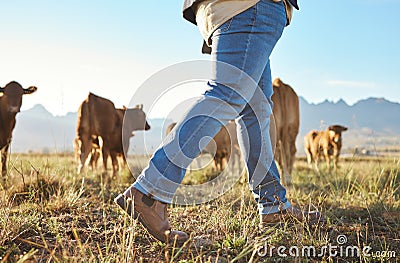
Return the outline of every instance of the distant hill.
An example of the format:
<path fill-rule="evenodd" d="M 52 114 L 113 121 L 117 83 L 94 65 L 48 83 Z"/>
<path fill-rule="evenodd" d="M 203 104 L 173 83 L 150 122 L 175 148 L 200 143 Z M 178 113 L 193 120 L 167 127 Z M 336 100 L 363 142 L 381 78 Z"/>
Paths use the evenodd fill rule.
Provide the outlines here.
<path fill-rule="evenodd" d="M 333 124 L 340 124 L 349 127 L 349 131 L 343 133 L 344 148 L 396 145 L 400 145 L 400 104 L 392 102 L 382 98 L 369 98 L 358 102 L 350 106 L 342 100 L 335 102 L 325 101 L 318 104 L 308 103 L 304 98 L 300 97 L 300 112 L 301 118 L 300 130 L 297 140 L 298 153 L 303 154 L 303 136 L 312 129 L 323 129 Z M 37 105 L 32 108 L 17 114 L 17 124 L 13 134 L 12 152 L 66 152 L 73 150 L 72 142 L 75 136 L 77 113 L 72 111 L 63 116 L 54 116 L 41 105 Z M 173 121 L 162 119 L 150 119 L 151 130 L 146 132 L 136 132 L 131 142 L 131 151 L 143 153 L 145 147 L 137 145 L 135 141 L 141 141 L 145 135 L 147 152 L 153 152 L 158 146 L 164 137 L 166 127 Z"/>
<path fill-rule="evenodd" d="M 59 152 L 72 151 L 73 146 L 72 142 L 75 136 L 75 129 L 77 117 L 77 112 L 70 112 L 63 116 L 54 116 L 41 105 L 39 104 L 28 110 L 22 112 L 17 115 L 17 119 L 16 126 L 13 133 L 13 139 L 11 147 L 13 152 L 26 152 L 30 151 L 39 152 Z"/>
<path fill-rule="evenodd" d="M 327 101 L 317 104 L 309 104 L 304 98 L 300 97 L 301 131 L 300 133 L 305 133 L 311 128 L 317 129 L 326 127 L 332 124 L 337 123 L 347 126 L 351 129 L 357 130 L 363 128 L 368 128 L 376 132 L 391 135 L 396 135 L 400 134 L 400 104 L 398 103 L 391 102 L 382 98 L 371 98 L 359 101 L 351 106 L 350 106 L 340 99 L 337 103 Z"/>

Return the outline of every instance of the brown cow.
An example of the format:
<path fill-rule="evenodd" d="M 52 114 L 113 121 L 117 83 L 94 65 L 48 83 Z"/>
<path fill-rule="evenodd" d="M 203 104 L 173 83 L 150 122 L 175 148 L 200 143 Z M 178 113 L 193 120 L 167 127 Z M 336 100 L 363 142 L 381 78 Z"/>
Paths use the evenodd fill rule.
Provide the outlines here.
<path fill-rule="evenodd" d="M 202 152 L 205 153 L 211 153 L 215 152 L 214 159 L 214 168 L 218 171 L 223 171 L 225 168 L 228 161 L 231 160 L 231 170 L 232 172 L 236 162 L 237 161 L 239 165 L 239 172 L 241 168 L 240 165 L 240 150 L 238 142 L 236 127 L 236 123 L 234 121 L 230 121 L 228 124 L 221 128 L 219 132 L 214 136 L 214 140 L 215 144 L 211 143 L 204 148 Z M 233 158 L 232 160 L 229 158 Z"/>
<path fill-rule="evenodd" d="M 337 168 L 340 152 L 342 145 L 342 140 L 341 136 L 342 132 L 347 130 L 349 128 L 339 125 L 333 125 L 328 127 L 325 131 L 319 131 L 313 130 L 308 133 L 304 138 L 304 143 L 305 151 L 307 155 L 307 159 L 309 166 L 313 161 L 317 170 L 318 170 L 318 163 L 320 155 L 324 155 L 326 162 L 328 167 L 330 167 L 330 159 L 333 158 L 334 163 L 334 167 Z"/>
<path fill-rule="evenodd" d="M 231 164 L 231 168 L 232 172 L 236 162 L 238 162 L 239 166 L 239 170 L 241 169 L 240 164 L 240 149 L 238 143 L 236 128 L 236 124 L 234 121 L 230 121 L 226 126 L 222 127 L 220 131 L 215 135 L 213 139 L 215 143 L 211 142 L 202 150 L 201 154 L 207 153 L 214 154 L 213 159 L 213 169 L 218 171 L 222 171 L 225 169 L 227 161 L 232 157 Z M 176 123 L 171 123 L 166 130 L 166 134 L 169 134 L 172 130 L 175 127 Z M 200 161 L 198 158 L 198 167 L 201 167 Z"/>
<path fill-rule="evenodd" d="M 16 115 L 20 110 L 22 103 L 22 96 L 26 94 L 30 94 L 36 91 L 38 89 L 34 86 L 31 86 L 25 90 L 18 82 L 12 81 L 3 88 L 0 87 L 0 147 L 1 157 L 2 175 L 3 181 L 7 174 L 7 169 L 6 164 L 7 160 L 8 150 L 12 137 L 12 132 L 15 126 L 16 122 Z"/>
<path fill-rule="evenodd" d="M 102 155 L 102 149 L 103 141 L 101 137 L 99 136 L 92 136 L 91 152 L 90 152 L 86 162 L 85 165 L 92 169 L 90 170 L 95 170 L 97 167 L 98 161 Z M 126 165 L 126 160 L 124 152 L 121 151 L 116 153 L 119 160 L 118 164 L 118 168 L 122 167 L 122 169 L 124 169 Z M 79 162 L 80 157 L 79 156 L 80 142 L 78 138 L 75 138 L 74 143 L 75 155 L 75 159 Z M 123 122 L 124 114 L 127 108 L 125 106 L 121 109 L 116 109 L 121 122 Z M 131 137 L 135 136 L 134 135 L 133 132 Z"/>
<path fill-rule="evenodd" d="M 295 159 L 296 149 L 296 138 L 298 134 L 300 121 L 299 106 L 299 100 L 295 91 L 288 85 L 284 83 L 277 77 L 273 82 L 273 87 L 274 93 L 272 97 L 272 100 L 274 104 L 273 111 L 273 116 L 275 121 L 271 121 L 271 138 L 275 133 L 276 139 L 275 159 L 279 165 L 282 173 L 282 181 L 287 184 L 291 184 L 291 176 Z"/>
<path fill-rule="evenodd" d="M 117 156 L 122 153 L 126 156 L 129 145 L 129 140 L 132 136 L 132 132 L 136 130 L 149 130 L 150 127 L 146 120 L 146 116 L 142 109 L 142 105 L 139 105 L 134 108 L 126 109 L 116 109 L 113 103 L 109 100 L 96 95 L 90 92 L 87 99 L 82 102 L 78 111 L 78 117 L 77 134 L 76 138 L 79 142 L 79 162 L 78 173 L 80 173 L 90 152 L 92 151 L 93 138 L 100 136 L 103 142 L 102 148 L 103 168 L 105 173 L 107 170 L 107 160 L 110 155 L 112 163 L 112 175 L 115 176 L 118 169 L 118 163 Z M 123 116 L 127 115 L 124 125 L 123 124 Z"/>

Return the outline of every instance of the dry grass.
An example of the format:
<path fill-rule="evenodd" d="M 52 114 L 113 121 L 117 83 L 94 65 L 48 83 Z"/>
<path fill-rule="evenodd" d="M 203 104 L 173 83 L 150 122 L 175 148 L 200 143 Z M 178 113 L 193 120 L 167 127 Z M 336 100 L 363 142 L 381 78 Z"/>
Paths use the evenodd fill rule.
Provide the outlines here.
<path fill-rule="evenodd" d="M 278 255 L 276 248 L 280 246 L 293 247 L 315 246 L 317 250 L 329 245 L 337 245 L 337 237 L 344 234 L 347 238 L 347 245 L 362 247 L 371 246 L 371 251 L 395 251 L 398 261 L 400 254 L 400 158 L 368 159 L 351 158 L 342 162 L 339 171 L 330 171 L 322 166 L 319 173 L 311 171 L 302 159 L 296 163 L 292 186 L 288 188 L 288 196 L 292 203 L 303 208 L 317 208 L 323 211 L 328 219 L 327 226 L 312 228 L 300 223 L 286 224 L 259 230 L 256 206 L 246 184 L 238 184 L 221 198 L 203 205 L 184 207 L 175 206 L 170 208 L 171 221 L 174 227 L 191 233 L 192 239 L 182 247 L 162 244 L 149 236 L 138 223 L 126 217 L 112 202 L 114 197 L 134 181 L 126 169 L 114 181 L 102 176 L 100 172 L 88 172 L 80 176 L 76 175 L 73 157 L 68 155 L 12 155 L 10 163 L 10 174 L 7 187 L 0 190 L 0 262 L 175 262 L 362 262 L 376 262 L 395 261 L 395 258 L 381 257 L 347 257 L 343 255 L 330 256 L 293 257 L 289 255 L 285 258 Z M 204 180 L 210 171 L 193 173 L 187 180 L 189 184 Z M 259 256 L 255 248 L 265 244 L 272 249 L 273 255 Z"/>

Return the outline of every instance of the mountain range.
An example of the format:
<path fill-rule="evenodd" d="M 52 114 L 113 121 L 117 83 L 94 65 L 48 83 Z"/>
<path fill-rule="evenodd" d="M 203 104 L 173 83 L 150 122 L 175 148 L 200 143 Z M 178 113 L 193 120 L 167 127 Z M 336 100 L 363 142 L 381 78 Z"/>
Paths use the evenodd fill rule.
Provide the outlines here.
<path fill-rule="evenodd" d="M 370 98 L 359 101 L 353 105 L 348 105 L 343 99 L 336 102 L 326 101 L 316 104 L 308 103 L 304 98 L 300 97 L 300 130 L 296 142 L 299 154 L 303 154 L 303 136 L 312 129 L 322 130 L 333 124 L 338 124 L 346 126 L 350 129 L 343 133 L 343 149 L 352 149 L 356 147 L 367 148 L 400 145 L 400 104 L 381 98 Z M 32 108 L 18 114 L 16 127 L 13 134 L 13 139 L 11 147 L 12 152 L 70 152 L 74 149 L 72 142 L 74 138 L 77 120 L 77 112 L 70 112 L 63 116 L 54 116 L 39 103 Z M 145 152 L 145 148 L 135 145 L 135 140 L 142 140 L 145 134 L 147 152 L 153 152 L 158 146 L 164 136 L 166 127 L 173 121 L 166 119 L 148 119 L 152 130 L 145 132 L 136 132 L 131 142 L 130 150 L 139 153 Z"/>

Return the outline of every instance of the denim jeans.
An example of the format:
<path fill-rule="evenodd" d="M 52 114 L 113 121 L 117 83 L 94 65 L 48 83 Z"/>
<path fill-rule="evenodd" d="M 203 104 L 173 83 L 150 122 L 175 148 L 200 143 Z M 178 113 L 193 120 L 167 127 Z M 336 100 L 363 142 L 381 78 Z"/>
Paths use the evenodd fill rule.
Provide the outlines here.
<path fill-rule="evenodd" d="M 178 124 L 161 147 L 156 150 L 148 165 L 142 172 L 133 185 L 124 192 L 129 197 L 132 187 L 162 202 L 171 203 L 175 192 L 182 180 L 191 161 L 198 156 L 204 146 L 217 134 L 221 127 L 231 120 L 236 119 L 239 144 L 246 163 L 246 167 L 249 177 L 249 184 L 257 203 L 260 214 L 274 213 L 287 208 L 291 206 L 286 197 L 286 191 L 280 182 L 280 176 L 273 157 L 273 148 L 269 131 L 272 101 L 271 97 L 273 93 L 269 57 L 274 47 L 281 36 L 286 23 L 286 14 L 283 2 L 274 2 L 270 0 L 261 0 L 256 5 L 237 15 L 219 27 L 212 35 L 212 45 L 213 77 L 207 84 L 209 88 L 202 97 L 186 114 Z"/>

